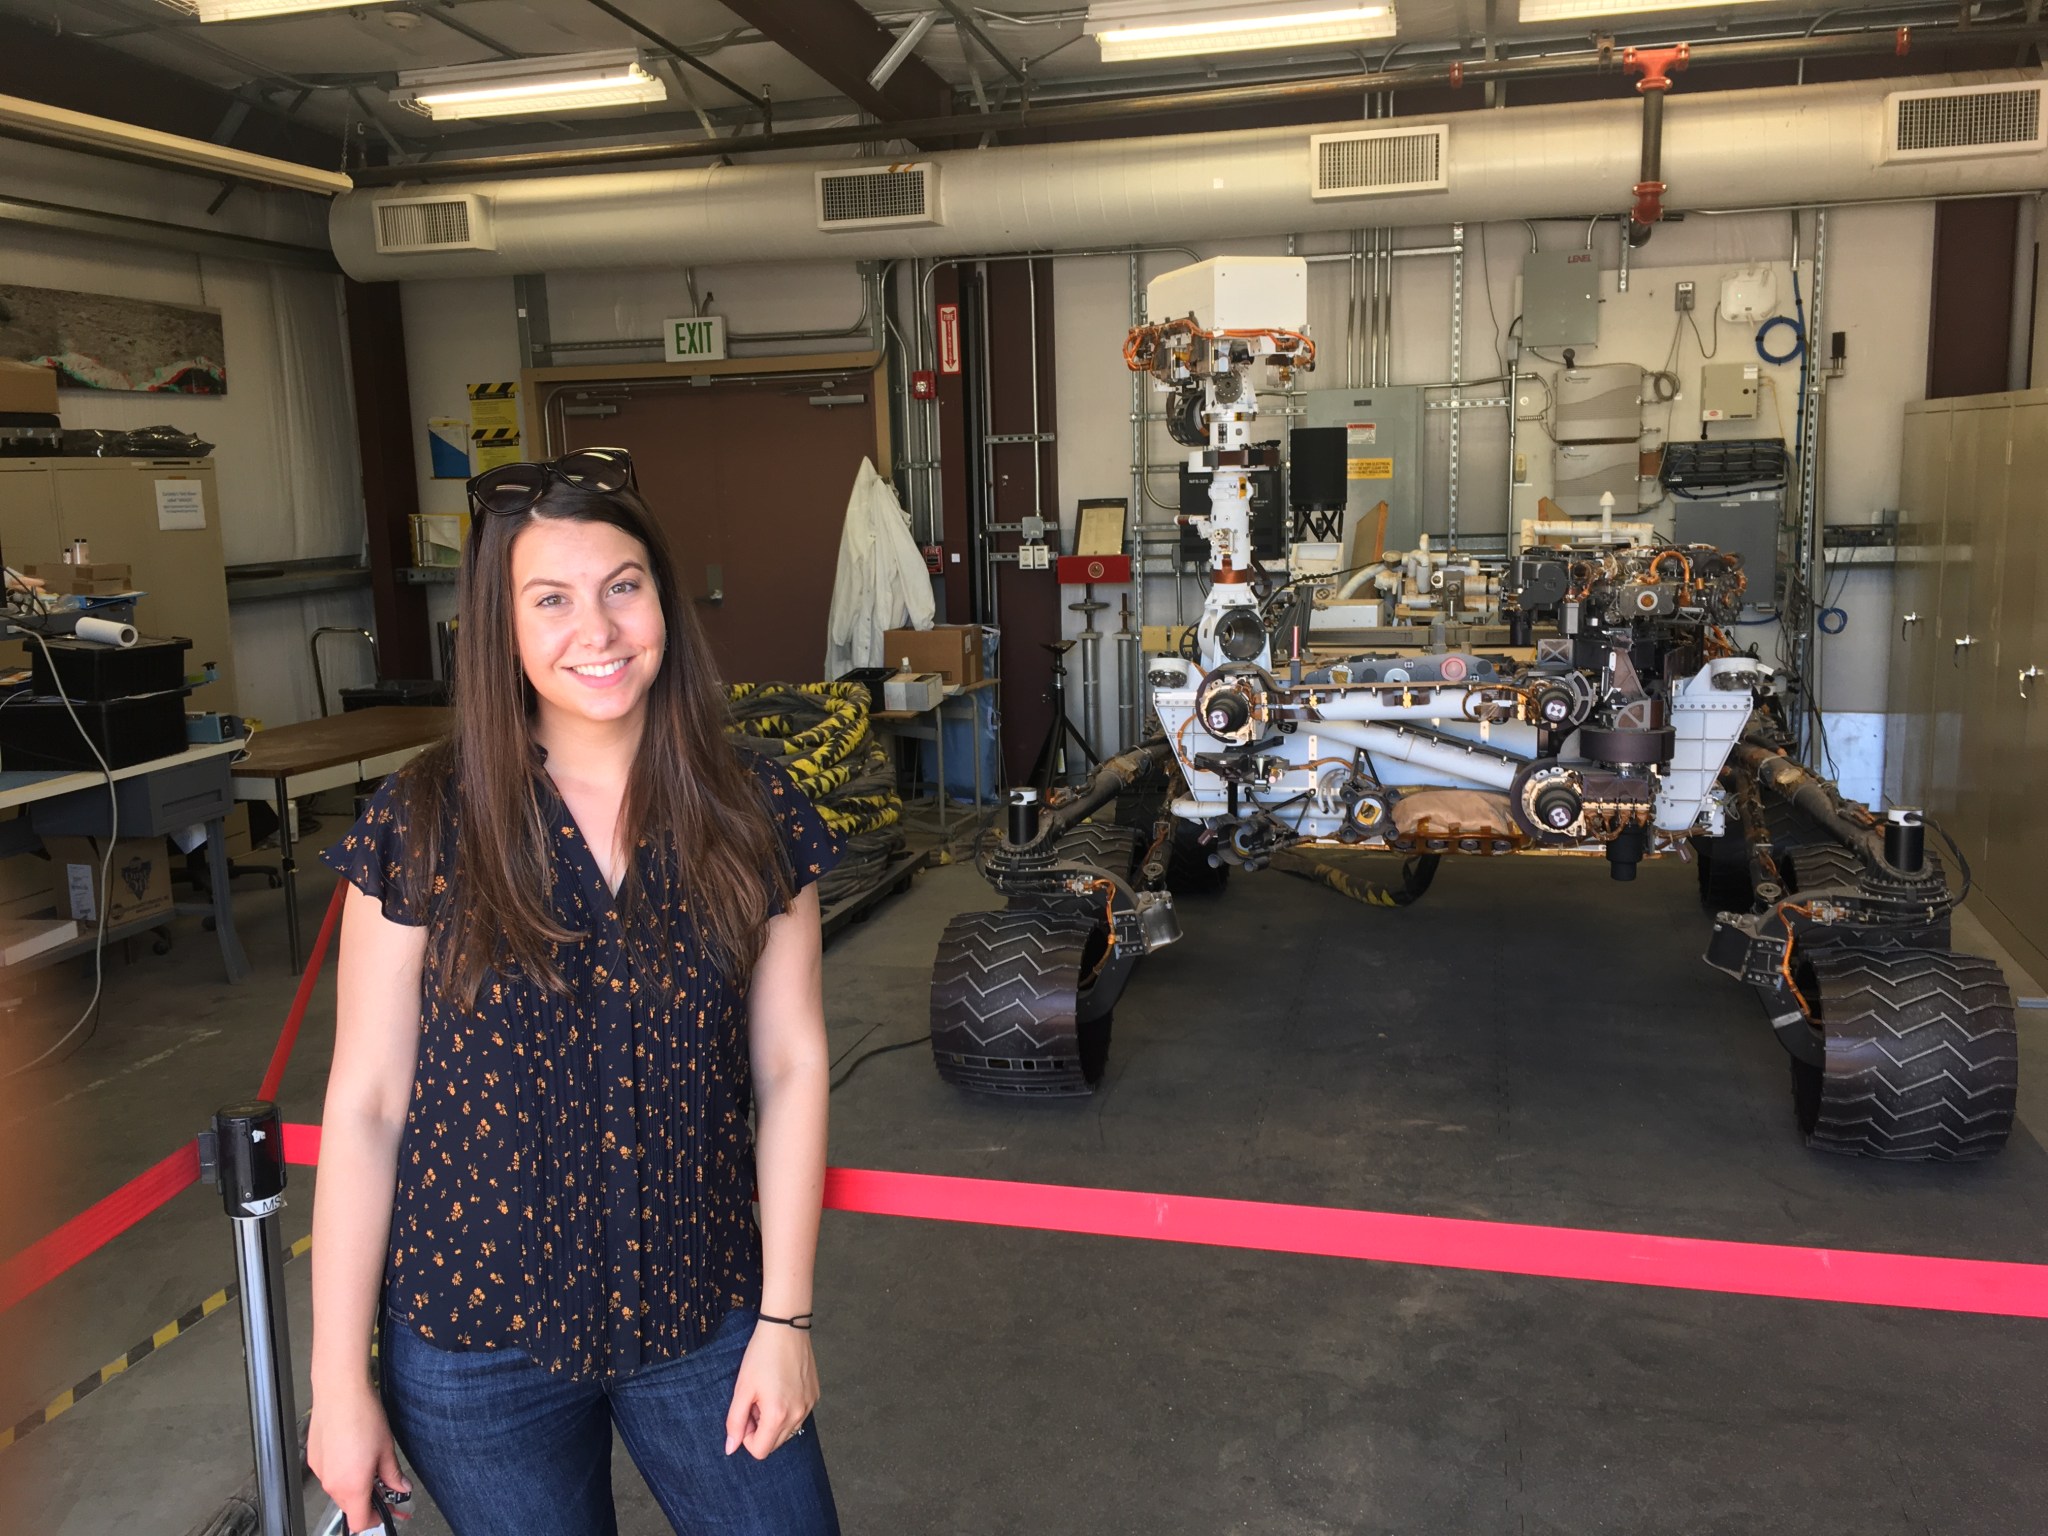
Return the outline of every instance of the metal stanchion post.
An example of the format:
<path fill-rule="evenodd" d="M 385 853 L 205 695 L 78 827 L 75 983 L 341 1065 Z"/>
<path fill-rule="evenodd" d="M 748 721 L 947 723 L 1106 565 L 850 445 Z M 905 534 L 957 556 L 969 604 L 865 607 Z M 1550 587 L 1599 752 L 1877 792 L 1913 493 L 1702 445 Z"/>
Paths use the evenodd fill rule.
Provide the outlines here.
<path fill-rule="evenodd" d="M 305 1536 L 301 1456 L 282 1272 L 283 1258 L 278 1219 L 286 1178 L 279 1111 L 273 1103 L 257 1101 L 224 1107 L 213 1117 L 214 1163 L 226 1213 L 233 1219 L 261 1536 Z"/>

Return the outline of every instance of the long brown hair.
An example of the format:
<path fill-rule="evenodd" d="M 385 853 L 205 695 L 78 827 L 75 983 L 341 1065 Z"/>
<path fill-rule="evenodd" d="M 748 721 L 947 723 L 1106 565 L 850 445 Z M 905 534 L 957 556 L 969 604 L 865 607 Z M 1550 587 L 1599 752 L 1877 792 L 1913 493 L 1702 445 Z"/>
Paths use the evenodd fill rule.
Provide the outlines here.
<path fill-rule="evenodd" d="M 668 853 L 681 873 L 681 890 L 643 890 L 637 856 L 629 858 L 617 899 L 629 931 L 666 942 L 684 902 L 716 965 L 743 987 L 764 944 L 766 919 L 788 902 L 792 887 L 788 864 L 757 780 L 726 740 L 727 697 L 695 613 L 679 592 L 670 551 L 656 523 L 633 492 L 601 493 L 556 484 L 525 514 L 478 514 L 484 524 L 466 546 L 459 577 L 454 730 L 448 739 L 407 766 L 417 879 L 441 868 L 438 844 L 448 809 L 457 811 L 454 870 L 444 886 L 436 886 L 430 945 L 443 996 L 469 1009 L 489 971 L 510 961 L 554 992 L 564 986 L 552 949 L 580 936 L 562 927 L 550 901 L 554 870 L 547 825 L 548 785 L 529 731 L 537 702 L 518 657 L 511 586 L 511 550 L 520 531 L 539 519 L 610 524 L 643 544 L 666 626 L 667 649 L 646 700 L 647 716 L 620 813 L 619 844 L 634 855 L 642 839 Z M 667 942 L 652 953 L 676 953 Z"/>

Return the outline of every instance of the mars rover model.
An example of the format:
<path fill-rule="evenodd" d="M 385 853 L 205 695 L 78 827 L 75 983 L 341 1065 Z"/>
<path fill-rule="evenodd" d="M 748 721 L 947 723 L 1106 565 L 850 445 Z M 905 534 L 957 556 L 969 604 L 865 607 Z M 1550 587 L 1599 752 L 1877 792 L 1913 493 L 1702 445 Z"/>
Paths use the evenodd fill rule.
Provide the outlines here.
<path fill-rule="evenodd" d="M 2004 1145 L 2016 1107 L 2017 1045 L 2009 991 L 1996 964 L 1948 949 L 1956 893 L 1917 810 L 1869 811 L 1795 759 L 1769 666 L 1732 643 L 1748 580 L 1736 553 L 1659 542 L 1646 526 L 1599 520 L 1524 524 L 1518 550 L 1487 558 L 1424 548 L 1371 561 L 1360 571 L 1268 576 L 1251 556 L 1249 485 L 1256 369 L 1272 369 L 1282 384 L 1314 365 L 1301 261 L 1229 259 L 1167 274 L 1151 286 L 1151 322 L 1130 334 L 1125 359 L 1169 394 L 1169 425 L 1209 480 L 1210 589 L 1178 653 L 1145 662 L 1157 734 L 1066 791 L 1011 790 L 1005 823 L 985 841 L 978 863 L 1006 907 L 956 916 L 941 939 L 931 986 L 932 1050 L 942 1078 L 978 1093 L 1052 1095 L 1090 1093 L 1105 1067 L 1110 1012 L 1142 957 L 1180 937 L 1174 896 L 1309 850 L 1338 847 L 1403 856 L 1400 886 L 1362 894 L 1398 906 L 1421 895 L 1445 855 L 1604 857 L 1615 879 L 1631 879 L 1643 859 L 1692 858 L 1713 920 L 1707 963 L 1753 986 L 1791 1060 L 1797 1118 L 1810 1147 L 1900 1159 L 1985 1157 Z M 1346 605 L 1366 590 L 1368 643 L 1343 644 Z"/>

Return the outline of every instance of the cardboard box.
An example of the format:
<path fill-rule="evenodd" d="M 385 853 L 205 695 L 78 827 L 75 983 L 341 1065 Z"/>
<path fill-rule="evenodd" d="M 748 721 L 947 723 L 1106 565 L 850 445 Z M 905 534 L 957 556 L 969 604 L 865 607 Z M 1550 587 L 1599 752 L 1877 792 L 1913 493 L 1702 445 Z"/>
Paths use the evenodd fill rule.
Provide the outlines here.
<path fill-rule="evenodd" d="M 57 376 L 53 369 L 9 360 L 0 360 L 0 417 L 26 415 L 56 417 L 58 413 Z"/>
<path fill-rule="evenodd" d="M 924 711 L 938 704 L 944 695 L 944 684 L 938 673 L 920 673 L 906 674 L 898 672 L 883 682 L 885 708 L 891 710 Z"/>
<path fill-rule="evenodd" d="M 109 928 L 171 914 L 173 903 L 168 846 L 163 838 L 120 839 L 114 846 L 110 874 L 111 897 L 106 920 Z M 99 876 L 108 851 L 104 838 L 54 836 L 43 839 L 49 855 L 52 903 L 59 915 L 98 925 L 102 898 Z"/>
<path fill-rule="evenodd" d="M 0 859 L 0 919 L 23 919 L 36 916 L 51 906 L 51 877 L 49 861 L 34 853 L 22 853 Z"/>
<path fill-rule="evenodd" d="M 75 595 L 116 595 L 133 590 L 131 565 L 124 563 L 90 562 L 82 564 L 41 564 L 22 567 L 23 574 L 38 579 L 49 592 Z"/>
<path fill-rule="evenodd" d="M 982 681 L 983 632 L 981 625 L 939 625 L 927 630 L 893 629 L 884 633 L 883 661 L 893 670 L 899 670 L 907 659 L 912 671 L 938 673 L 949 687 Z"/>

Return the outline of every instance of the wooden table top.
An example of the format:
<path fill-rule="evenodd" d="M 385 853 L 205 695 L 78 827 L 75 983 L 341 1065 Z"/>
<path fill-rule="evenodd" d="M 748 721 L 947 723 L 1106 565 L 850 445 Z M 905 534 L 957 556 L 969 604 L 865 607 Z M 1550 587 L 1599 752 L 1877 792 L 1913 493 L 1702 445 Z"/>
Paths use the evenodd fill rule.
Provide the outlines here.
<path fill-rule="evenodd" d="M 454 713 L 450 708 L 382 705 L 258 731 L 248 741 L 248 755 L 232 767 L 235 777 L 273 779 L 316 771 L 436 742 L 452 728 Z"/>

